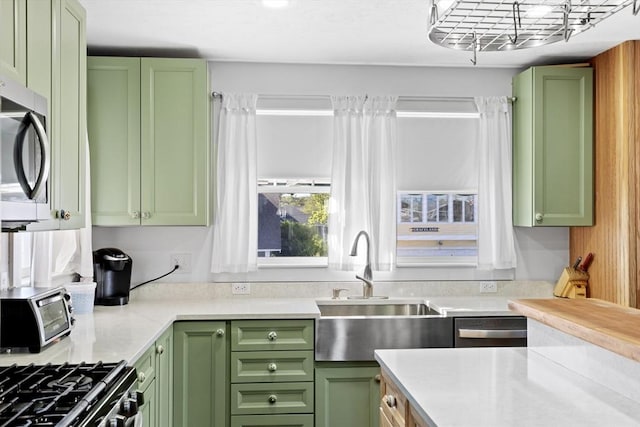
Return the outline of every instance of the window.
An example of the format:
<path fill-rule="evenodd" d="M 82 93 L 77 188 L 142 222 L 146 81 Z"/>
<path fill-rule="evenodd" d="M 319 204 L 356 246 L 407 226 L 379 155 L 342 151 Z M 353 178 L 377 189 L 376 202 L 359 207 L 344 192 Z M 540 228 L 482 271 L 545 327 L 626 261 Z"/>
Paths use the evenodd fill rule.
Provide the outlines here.
<path fill-rule="evenodd" d="M 460 261 L 467 258 L 477 256 L 477 223 L 475 219 L 477 215 L 477 195 L 473 194 L 439 193 L 422 192 L 424 193 L 399 193 L 398 198 L 397 253 L 398 259 L 414 258 L 414 260 L 427 261 L 445 257 L 453 257 Z M 416 206 L 427 206 L 427 209 L 412 210 L 410 217 L 404 213 L 406 204 L 409 199 Z"/>
<path fill-rule="evenodd" d="M 477 210 L 477 158 L 476 153 L 477 115 L 473 102 L 462 101 L 405 101 L 398 104 L 398 135 L 397 252 L 398 265 L 473 264 L 477 263 L 477 237 L 478 233 Z"/>
<path fill-rule="evenodd" d="M 328 212 L 329 186 L 327 182 L 299 181 L 293 182 L 284 180 L 280 181 L 262 180 L 258 186 L 258 255 L 262 264 L 269 263 L 262 258 L 288 258 L 289 262 L 299 263 L 304 262 L 301 258 L 306 258 L 306 262 L 311 264 L 326 263 L 327 251 L 327 226 Z M 272 260 L 271 263 L 281 264 L 280 260 Z M 317 258 L 315 262 L 307 258 Z"/>
<path fill-rule="evenodd" d="M 316 266 L 327 265 L 327 232 L 328 204 L 330 189 L 330 174 L 333 121 L 329 99 L 273 99 L 265 98 L 258 101 L 257 119 L 258 139 L 258 266 L 296 266 L 307 265 Z"/>

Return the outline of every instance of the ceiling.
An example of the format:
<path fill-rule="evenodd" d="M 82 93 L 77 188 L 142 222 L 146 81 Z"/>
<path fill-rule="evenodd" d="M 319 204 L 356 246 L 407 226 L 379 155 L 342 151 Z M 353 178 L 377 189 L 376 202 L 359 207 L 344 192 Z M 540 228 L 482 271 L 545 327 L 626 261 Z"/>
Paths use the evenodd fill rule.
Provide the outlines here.
<path fill-rule="evenodd" d="M 290 0 L 289 7 L 278 9 L 265 8 L 259 0 L 80 0 L 87 12 L 87 37 L 90 54 L 123 54 L 200 57 L 216 61 L 233 61 L 295 63 L 403 65 L 412 66 L 471 66 L 472 52 L 457 51 L 438 46 L 427 40 L 428 0 Z M 575 62 L 589 58 L 626 40 L 640 39 L 640 14 L 634 17 L 630 6 L 591 29 L 564 41 L 541 47 L 504 52 L 479 52 L 477 60 L 478 67 L 524 67 L 535 64 Z"/>

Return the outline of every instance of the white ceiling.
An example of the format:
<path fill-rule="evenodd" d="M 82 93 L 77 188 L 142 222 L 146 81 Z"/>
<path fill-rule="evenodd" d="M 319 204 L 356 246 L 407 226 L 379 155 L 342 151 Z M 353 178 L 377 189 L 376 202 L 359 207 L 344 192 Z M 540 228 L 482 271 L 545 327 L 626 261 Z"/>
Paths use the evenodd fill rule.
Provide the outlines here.
<path fill-rule="evenodd" d="M 300 63 L 410 65 L 419 66 L 471 66 L 471 53 L 452 50 L 434 45 L 427 38 L 428 0 L 291 0 L 291 5 L 284 9 L 269 9 L 262 6 L 260 0 L 80 0 L 87 12 L 87 35 L 90 54 L 124 53 L 195 56 L 217 61 L 234 61 Z M 523 67 L 534 64 L 572 62 L 589 58 L 626 40 L 640 39 L 640 15 L 634 16 L 629 6 L 595 27 L 564 42 L 536 48 L 505 52 L 478 53 L 478 67 Z"/>

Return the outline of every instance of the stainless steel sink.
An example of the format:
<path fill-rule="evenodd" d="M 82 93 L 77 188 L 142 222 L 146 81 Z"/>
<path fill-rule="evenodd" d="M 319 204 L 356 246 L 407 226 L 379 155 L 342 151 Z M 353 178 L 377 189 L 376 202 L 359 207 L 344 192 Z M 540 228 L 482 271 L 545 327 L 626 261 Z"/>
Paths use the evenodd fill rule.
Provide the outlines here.
<path fill-rule="evenodd" d="M 347 317 L 356 316 L 413 316 L 438 315 L 440 314 L 423 303 L 386 303 L 382 304 L 331 304 L 329 305 L 317 304 L 322 317 L 333 316 L 343 316 Z"/>
<path fill-rule="evenodd" d="M 444 317 L 421 302 L 364 301 L 359 303 L 327 301 L 317 301 L 321 316 L 316 322 L 316 339 L 315 356 L 317 361 L 361 361 L 374 360 L 374 349 L 385 349 L 443 347 L 453 347 L 453 319 Z"/>

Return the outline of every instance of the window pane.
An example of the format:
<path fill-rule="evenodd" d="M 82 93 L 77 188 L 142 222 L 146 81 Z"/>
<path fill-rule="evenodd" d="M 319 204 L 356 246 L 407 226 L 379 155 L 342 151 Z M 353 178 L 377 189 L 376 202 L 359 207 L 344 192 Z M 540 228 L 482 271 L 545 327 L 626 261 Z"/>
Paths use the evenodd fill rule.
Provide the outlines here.
<path fill-rule="evenodd" d="M 322 257 L 327 256 L 327 243 L 328 193 L 278 193 L 259 193 L 258 257 Z"/>
<path fill-rule="evenodd" d="M 426 192 L 421 194 L 400 193 L 398 200 L 401 207 L 409 211 L 409 207 L 418 200 L 422 201 L 426 196 L 427 206 L 426 222 L 413 221 L 409 223 L 398 218 L 397 231 L 397 257 L 402 262 L 420 263 L 458 261 L 469 262 L 469 258 L 477 257 L 477 225 L 474 220 L 476 195 L 472 194 L 458 194 L 446 193 L 435 194 Z M 452 208 L 452 220 L 450 223 L 448 215 Z"/>

